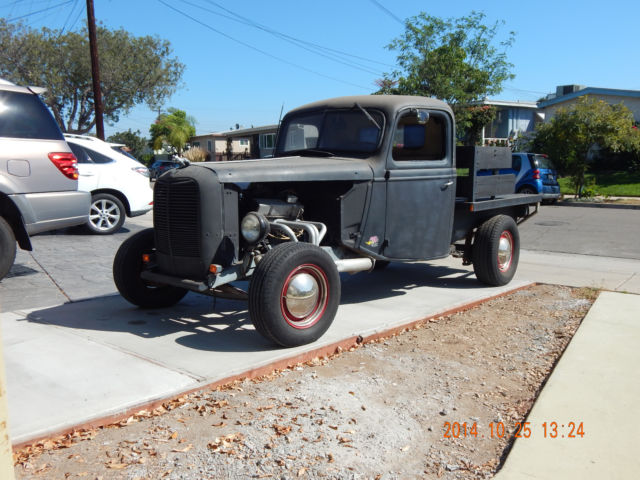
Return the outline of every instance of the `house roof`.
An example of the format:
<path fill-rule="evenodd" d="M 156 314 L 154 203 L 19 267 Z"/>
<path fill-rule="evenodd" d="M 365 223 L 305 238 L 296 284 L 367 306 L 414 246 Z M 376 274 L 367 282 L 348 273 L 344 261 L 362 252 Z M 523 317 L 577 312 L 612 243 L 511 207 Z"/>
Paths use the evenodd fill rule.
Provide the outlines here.
<path fill-rule="evenodd" d="M 196 135 L 191 138 L 214 137 L 221 137 L 225 138 L 230 137 L 248 137 L 256 134 L 273 132 L 277 132 L 278 124 L 270 125 L 249 128 L 247 129 L 239 129 L 231 130 L 220 132 L 215 132 L 204 134 Z"/>
<path fill-rule="evenodd" d="M 536 102 L 514 101 L 493 100 L 489 99 L 485 99 L 478 103 L 483 105 L 487 105 L 509 107 L 515 107 L 535 109 L 540 108 Z"/>
<path fill-rule="evenodd" d="M 586 95 L 599 95 L 634 98 L 640 98 L 640 90 L 628 90 L 593 87 L 587 87 L 565 95 L 558 96 L 554 98 L 540 102 L 539 105 L 540 108 L 545 108 L 552 105 L 568 101 Z"/>

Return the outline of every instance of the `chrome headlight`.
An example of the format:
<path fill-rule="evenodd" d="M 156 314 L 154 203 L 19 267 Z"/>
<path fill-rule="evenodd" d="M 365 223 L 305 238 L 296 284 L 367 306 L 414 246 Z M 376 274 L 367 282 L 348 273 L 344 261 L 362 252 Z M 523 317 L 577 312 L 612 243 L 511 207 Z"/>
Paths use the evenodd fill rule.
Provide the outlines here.
<path fill-rule="evenodd" d="M 267 219 L 262 215 L 256 212 L 250 212 L 242 219 L 240 227 L 241 233 L 244 239 L 250 244 L 255 244 L 264 239 L 270 230 L 269 223 Z"/>

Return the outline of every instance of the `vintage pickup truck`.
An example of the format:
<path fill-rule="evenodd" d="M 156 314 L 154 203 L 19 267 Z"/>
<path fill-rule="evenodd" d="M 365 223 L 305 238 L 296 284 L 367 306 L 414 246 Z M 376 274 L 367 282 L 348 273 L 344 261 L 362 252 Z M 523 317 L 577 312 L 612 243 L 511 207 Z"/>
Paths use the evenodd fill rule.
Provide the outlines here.
<path fill-rule="evenodd" d="M 518 224 L 537 211 L 541 196 L 514 194 L 514 176 L 497 174 L 511 165 L 511 152 L 505 148 L 456 146 L 454 115 L 449 105 L 434 99 L 406 96 L 354 96 L 317 102 L 292 110 L 283 119 L 278 133 L 274 158 L 254 160 L 192 164 L 166 172 L 156 182 L 154 194 L 154 227 L 137 233 L 125 240 L 115 256 L 113 270 L 116 286 L 125 299 L 141 307 L 153 308 L 173 306 L 189 291 L 216 296 L 248 299 L 249 316 L 257 331 L 280 346 L 295 346 L 315 341 L 331 326 L 340 302 L 340 272 L 372 271 L 393 262 L 409 262 L 442 258 L 452 254 L 473 265 L 477 279 L 488 285 L 504 285 L 514 277 L 519 257 Z M 247 293 L 230 284 L 242 280 L 250 280 Z"/>

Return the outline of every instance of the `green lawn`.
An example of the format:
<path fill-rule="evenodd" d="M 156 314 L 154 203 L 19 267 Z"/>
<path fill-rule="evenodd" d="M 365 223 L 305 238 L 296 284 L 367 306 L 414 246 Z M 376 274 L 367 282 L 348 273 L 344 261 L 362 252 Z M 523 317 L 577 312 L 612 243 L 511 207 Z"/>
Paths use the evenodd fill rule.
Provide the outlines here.
<path fill-rule="evenodd" d="M 621 196 L 640 196 L 640 173 L 616 172 L 611 173 L 593 173 L 587 174 L 587 188 L 591 189 L 598 195 Z M 571 195 L 575 193 L 570 183 L 570 177 L 565 177 L 558 180 L 563 194 L 567 194 Z"/>

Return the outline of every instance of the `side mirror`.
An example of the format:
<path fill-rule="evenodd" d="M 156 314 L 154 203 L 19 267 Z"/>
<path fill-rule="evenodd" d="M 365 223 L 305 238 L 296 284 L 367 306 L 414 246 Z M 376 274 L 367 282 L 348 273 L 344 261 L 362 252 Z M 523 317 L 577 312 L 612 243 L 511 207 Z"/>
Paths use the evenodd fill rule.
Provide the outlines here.
<path fill-rule="evenodd" d="M 418 123 L 423 125 L 427 123 L 430 117 L 429 112 L 425 110 L 417 110 L 417 113 Z"/>

